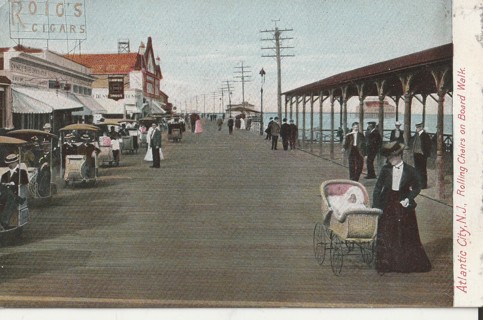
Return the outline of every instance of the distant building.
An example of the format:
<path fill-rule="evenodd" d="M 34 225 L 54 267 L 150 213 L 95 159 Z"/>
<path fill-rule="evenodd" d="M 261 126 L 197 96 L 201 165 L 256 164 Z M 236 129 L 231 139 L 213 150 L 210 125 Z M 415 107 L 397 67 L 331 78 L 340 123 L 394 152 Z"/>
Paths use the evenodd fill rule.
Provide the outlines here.
<path fill-rule="evenodd" d="M 19 45 L 12 48 L 0 48 L 0 127 L 6 129 L 40 129 L 49 122 L 54 132 L 65 125 L 74 122 L 76 116 L 87 118 L 92 117 L 96 114 L 101 114 L 106 111 L 91 97 L 92 85 L 95 79 L 89 69 L 54 52 L 47 50 L 26 47 Z"/>
<path fill-rule="evenodd" d="M 94 80 L 92 95 L 108 112 L 104 115 L 108 118 L 117 118 L 121 117 L 140 118 L 147 116 L 167 113 L 165 108 L 168 104 L 168 97 L 160 88 L 160 83 L 163 78 L 159 62 L 159 58 L 155 58 L 152 44 L 152 40 L 149 36 L 145 47 L 143 42 L 139 47 L 138 52 L 132 53 L 125 50 L 115 53 L 84 54 L 66 55 L 66 57 L 91 69 L 93 74 L 98 79 Z"/>

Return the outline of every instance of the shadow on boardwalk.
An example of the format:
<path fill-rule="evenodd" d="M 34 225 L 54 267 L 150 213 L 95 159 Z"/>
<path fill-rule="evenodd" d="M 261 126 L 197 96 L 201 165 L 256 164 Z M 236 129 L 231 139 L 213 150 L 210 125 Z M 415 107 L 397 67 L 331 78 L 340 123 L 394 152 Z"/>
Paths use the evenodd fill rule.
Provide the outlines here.
<path fill-rule="evenodd" d="M 433 271 L 423 274 L 388 274 L 380 276 L 356 257 L 345 259 L 341 277 L 334 276 L 328 260 L 320 267 L 313 258 L 312 237 L 315 223 L 321 220 L 319 186 L 323 180 L 348 177 L 347 169 L 301 151 L 288 152 L 270 150 L 269 143 L 260 136 L 246 131 L 236 131 L 230 137 L 226 125 L 220 133 L 208 120 L 203 135 L 185 134 L 181 143 L 164 142 L 164 159 L 160 169 L 152 169 L 143 159 L 144 153 L 123 156 L 120 167 L 100 169 L 101 178 L 96 188 L 62 188 L 51 206 L 32 208 L 32 219 L 25 231 L 21 244 L 2 248 L 2 253 L 11 256 L 2 260 L 6 266 L 1 272 L 11 272 L 0 284 L 0 306 L 75 307 L 269 307 L 394 306 L 451 306 L 453 301 L 451 208 L 423 197 L 418 198 L 418 219 L 422 241 L 433 264 Z M 370 194 L 375 183 L 372 179 L 366 186 Z M 54 267 L 56 259 L 63 262 Z"/>

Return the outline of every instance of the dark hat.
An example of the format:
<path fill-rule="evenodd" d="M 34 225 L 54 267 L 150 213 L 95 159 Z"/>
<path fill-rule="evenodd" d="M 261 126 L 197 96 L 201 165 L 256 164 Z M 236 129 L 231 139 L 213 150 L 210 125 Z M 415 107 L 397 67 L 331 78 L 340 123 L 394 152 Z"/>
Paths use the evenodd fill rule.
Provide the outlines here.
<path fill-rule="evenodd" d="M 294 120 L 292 119 L 291 118 L 289 122 L 291 123 L 294 123 Z"/>
<path fill-rule="evenodd" d="M 354 122 L 353 121 L 352 126 L 357 125 L 359 125 L 359 122 Z"/>
<path fill-rule="evenodd" d="M 368 122 L 368 125 L 376 126 L 376 122 Z"/>
<path fill-rule="evenodd" d="M 385 144 L 381 149 L 381 155 L 386 157 L 398 155 L 402 153 L 405 147 L 405 145 L 396 141 L 395 141 Z"/>
<path fill-rule="evenodd" d="M 275 116 L 274 120 L 278 120 L 280 118 L 276 117 Z"/>
<path fill-rule="evenodd" d="M 274 118 L 272 117 L 268 118 L 271 120 Z"/>
<path fill-rule="evenodd" d="M 288 120 L 285 118 L 283 118 L 283 122 L 286 122 Z"/>
<path fill-rule="evenodd" d="M 4 161 L 6 164 L 10 164 L 18 161 L 19 159 L 18 155 L 16 154 L 10 154 L 6 156 Z"/>

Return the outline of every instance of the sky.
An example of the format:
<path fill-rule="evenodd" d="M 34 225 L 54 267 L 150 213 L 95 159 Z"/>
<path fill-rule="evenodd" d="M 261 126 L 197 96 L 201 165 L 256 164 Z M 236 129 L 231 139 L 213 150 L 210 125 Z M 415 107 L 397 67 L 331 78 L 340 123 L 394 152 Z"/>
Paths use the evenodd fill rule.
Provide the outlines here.
<path fill-rule="evenodd" d="M 245 84 L 245 100 L 259 108 L 261 83 L 259 72 L 262 68 L 266 71 L 263 99 L 265 111 L 277 111 L 277 70 L 275 58 L 261 56 L 276 54 L 271 50 L 263 50 L 262 47 L 274 47 L 273 41 L 261 41 L 274 35 L 260 31 L 278 29 L 292 29 L 282 33 L 282 37 L 293 38 L 283 41 L 282 45 L 294 48 L 282 50 L 282 54 L 294 55 L 282 59 L 282 92 L 349 70 L 441 45 L 451 43 L 451 0 L 281 0 L 277 1 L 233 0 L 182 0 L 178 1 L 158 0 L 85 0 L 85 10 L 87 37 L 79 46 L 72 41 L 59 40 L 49 41 L 48 48 L 59 53 L 116 53 L 118 39 L 129 39 L 132 52 L 137 51 L 140 43 L 152 37 L 155 56 L 159 56 L 163 77 L 161 88 L 169 97 L 169 101 L 182 110 L 219 111 L 221 104 L 221 88 L 226 86 L 226 80 L 230 81 L 233 88 L 231 100 L 233 104 L 242 103 L 242 84 L 239 77 L 242 63 L 251 76 Z M 9 0 L 0 0 L 0 47 L 16 46 L 17 41 L 9 38 Z M 21 40 L 22 45 L 39 48 L 47 48 L 47 41 Z M 228 104 L 228 98 L 224 95 L 224 104 Z M 63 1 L 49 0 L 54 3 Z"/>

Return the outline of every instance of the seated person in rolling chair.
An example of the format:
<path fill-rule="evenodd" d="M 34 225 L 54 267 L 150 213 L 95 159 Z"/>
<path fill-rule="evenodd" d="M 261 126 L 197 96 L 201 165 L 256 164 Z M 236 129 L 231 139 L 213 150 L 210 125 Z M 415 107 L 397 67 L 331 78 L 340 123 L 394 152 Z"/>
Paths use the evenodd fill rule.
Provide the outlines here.
<path fill-rule="evenodd" d="M 17 206 L 24 203 L 26 199 L 22 198 L 18 196 L 18 185 L 28 185 L 28 175 L 26 170 L 20 169 L 19 160 L 19 156 L 16 154 L 11 154 L 6 157 L 4 162 L 9 165 L 9 170 L 2 175 L 0 179 L 0 230 L 5 229 L 9 229 L 9 222 L 11 217 L 17 210 Z"/>

